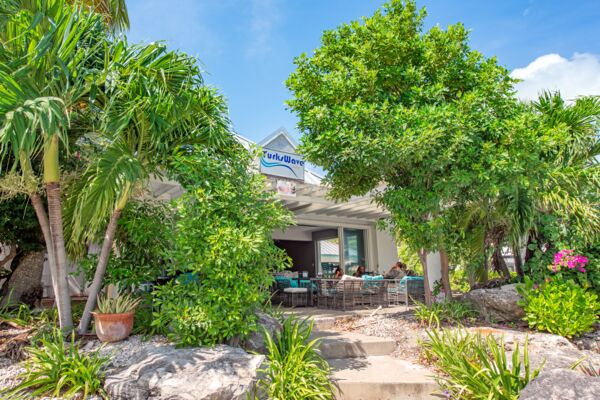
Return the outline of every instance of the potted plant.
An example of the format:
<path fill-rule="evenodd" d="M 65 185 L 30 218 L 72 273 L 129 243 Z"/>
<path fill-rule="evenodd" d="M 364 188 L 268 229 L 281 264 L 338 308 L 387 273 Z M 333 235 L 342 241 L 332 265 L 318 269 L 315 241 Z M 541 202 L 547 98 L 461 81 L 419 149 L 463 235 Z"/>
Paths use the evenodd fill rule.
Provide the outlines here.
<path fill-rule="evenodd" d="M 104 342 L 115 342 L 123 340 L 130 336 L 133 326 L 135 309 L 140 302 L 140 299 L 134 297 L 130 294 L 119 294 L 117 297 L 111 298 L 107 296 L 98 296 L 97 310 L 92 313 L 94 317 L 96 334 L 99 339 Z"/>

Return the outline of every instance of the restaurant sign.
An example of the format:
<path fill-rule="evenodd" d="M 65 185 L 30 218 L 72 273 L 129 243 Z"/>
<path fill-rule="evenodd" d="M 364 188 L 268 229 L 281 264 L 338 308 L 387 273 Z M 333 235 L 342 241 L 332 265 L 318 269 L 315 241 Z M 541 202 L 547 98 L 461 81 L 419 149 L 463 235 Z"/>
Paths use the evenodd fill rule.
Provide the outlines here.
<path fill-rule="evenodd" d="M 263 154 L 260 159 L 260 172 L 268 175 L 297 180 L 304 180 L 305 164 L 304 160 L 298 155 L 270 149 L 264 149 Z"/>

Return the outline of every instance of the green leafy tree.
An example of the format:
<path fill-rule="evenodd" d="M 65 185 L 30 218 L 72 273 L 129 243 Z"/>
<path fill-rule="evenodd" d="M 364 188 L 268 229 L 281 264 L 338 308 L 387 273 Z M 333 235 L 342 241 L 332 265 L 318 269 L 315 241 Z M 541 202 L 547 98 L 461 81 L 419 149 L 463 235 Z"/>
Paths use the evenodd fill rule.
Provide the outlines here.
<path fill-rule="evenodd" d="M 160 330 L 164 330 L 181 345 L 210 344 L 239 341 L 255 328 L 255 310 L 268 299 L 269 289 L 273 281 L 272 272 L 287 266 L 287 255 L 275 246 L 271 237 L 273 229 L 282 228 L 291 223 L 291 216 L 266 188 L 264 177 L 253 171 L 253 161 L 256 154 L 235 143 L 224 153 L 198 146 L 185 148 L 174 158 L 171 169 L 174 178 L 181 182 L 187 192 L 175 202 L 178 215 L 172 267 L 169 274 L 180 277 L 157 289 L 155 294 L 157 306 L 154 325 Z"/>
<path fill-rule="evenodd" d="M 503 137 L 511 127 L 505 122 L 520 115 L 521 108 L 513 97 L 512 81 L 506 69 L 468 47 L 468 30 L 458 23 L 444 30 L 438 27 L 423 31 L 424 10 L 418 10 L 414 1 L 392 0 L 370 17 L 344 25 L 323 34 L 322 45 L 312 56 L 302 55 L 295 60 L 296 68 L 286 83 L 295 96 L 287 103 L 299 118 L 299 127 L 304 134 L 301 150 L 308 160 L 322 166 L 327 172 L 325 180 L 332 188 L 331 195 L 341 199 L 374 191 L 378 201 L 391 212 L 393 224 L 401 237 L 410 242 L 412 247 L 444 251 L 459 236 L 450 214 L 455 207 L 492 195 L 511 169 L 507 162 L 497 163 L 503 156 Z"/>

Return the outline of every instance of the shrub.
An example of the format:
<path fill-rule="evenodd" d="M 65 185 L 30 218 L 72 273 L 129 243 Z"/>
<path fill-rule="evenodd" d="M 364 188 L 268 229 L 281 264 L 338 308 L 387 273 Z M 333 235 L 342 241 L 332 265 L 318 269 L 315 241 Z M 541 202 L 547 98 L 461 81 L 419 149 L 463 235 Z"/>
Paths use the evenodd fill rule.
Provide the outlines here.
<path fill-rule="evenodd" d="M 116 250 L 111 255 L 104 280 L 105 284 L 115 284 L 122 288 L 137 287 L 141 284 L 148 282 L 153 282 L 160 277 L 164 276 L 170 262 L 169 251 L 173 247 L 174 213 L 170 204 L 162 201 L 149 201 L 130 201 L 127 205 L 118 221 L 118 227 L 114 244 Z M 80 268 L 89 282 L 93 279 L 97 264 L 97 255 L 88 255 L 80 264 Z"/>
<path fill-rule="evenodd" d="M 503 340 L 498 341 L 492 334 L 484 338 L 479 334 L 471 334 L 462 330 L 432 330 L 427 332 L 428 340 L 422 343 L 423 352 L 426 359 L 433 363 L 442 374 L 436 378 L 439 384 L 446 389 L 450 398 L 463 399 L 486 400 L 490 399 L 501 400 L 516 400 L 521 390 L 538 375 L 542 367 L 531 371 L 528 350 L 527 339 L 524 344 L 522 358 L 520 346 L 517 342 L 510 363 L 505 350 Z"/>
<path fill-rule="evenodd" d="M 540 285 L 534 285 L 532 281 L 527 279 L 524 285 L 519 285 L 519 290 L 524 299 L 521 303 L 525 311 L 525 319 L 531 328 L 556 334 L 569 338 L 592 330 L 600 312 L 600 304 L 596 294 L 586 290 L 572 281 L 566 281 L 556 278 L 549 278 Z"/>
<path fill-rule="evenodd" d="M 231 151 L 225 155 L 199 147 L 189 148 L 174 157 L 171 175 L 185 187 L 186 193 L 177 200 L 177 221 L 170 275 L 179 277 L 155 291 L 155 328 L 167 331 L 171 339 L 182 345 L 211 345 L 224 342 L 236 342 L 243 339 L 257 326 L 255 312 L 268 298 L 268 290 L 273 281 L 272 272 L 287 265 L 285 252 L 275 246 L 271 237 L 273 229 L 282 228 L 291 221 L 291 217 L 266 189 L 264 177 L 253 172 L 253 155 L 238 144 L 232 144 Z"/>
<path fill-rule="evenodd" d="M 429 327 L 434 326 L 438 326 L 439 327 L 442 322 L 455 323 L 459 323 L 463 322 L 467 319 L 477 318 L 478 312 L 468 303 L 456 301 L 448 301 L 446 302 L 433 303 L 430 307 L 422 303 L 416 302 L 417 306 L 415 309 L 415 316 L 421 325 L 427 324 Z"/>
<path fill-rule="evenodd" d="M 334 387 L 329 378 L 330 369 L 328 363 L 317 351 L 319 339 L 309 340 L 314 323 L 292 318 L 284 319 L 282 331 L 276 334 L 274 338 L 265 330 L 264 334 L 268 352 L 266 367 L 260 371 L 264 375 L 257 383 L 258 394 L 272 400 L 291 400 L 318 399 L 323 400 L 334 399 L 333 391 Z"/>
<path fill-rule="evenodd" d="M 99 356 L 98 352 L 88 353 L 81 352 L 73 336 L 67 346 L 60 331 L 55 330 L 52 335 L 39 339 L 40 346 L 27 348 L 30 355 L 29 359 L 26 363 L 26 371 L 20 377 L 23 381 L 7 393 L 12 396 L 24 395 L 27 391 L 32 390 L 28 394 L 32 397 L 48 395 L 48 396 L 70 398 L 82 395 L 84 399 L 89 395 L 98 393 L 102 394 L 102 383 L 103 375 L 102 368 L 108 359 Z"/>

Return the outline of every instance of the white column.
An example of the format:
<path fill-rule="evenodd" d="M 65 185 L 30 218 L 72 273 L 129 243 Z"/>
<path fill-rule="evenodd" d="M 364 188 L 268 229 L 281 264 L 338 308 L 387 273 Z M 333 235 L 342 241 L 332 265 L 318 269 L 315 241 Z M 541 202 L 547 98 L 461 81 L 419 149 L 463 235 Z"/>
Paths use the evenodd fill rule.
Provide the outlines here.
<path fill-rule="evenodd" d="M 430 290 L 433 292 L 435 286 L 435 282 L 440 281 L 442 276 L 441 269 L 441 258 L 439 252 L 433 252 L 427 254 L 427 261 L 426 259 L 427 267 L 428 281 Z"/>

